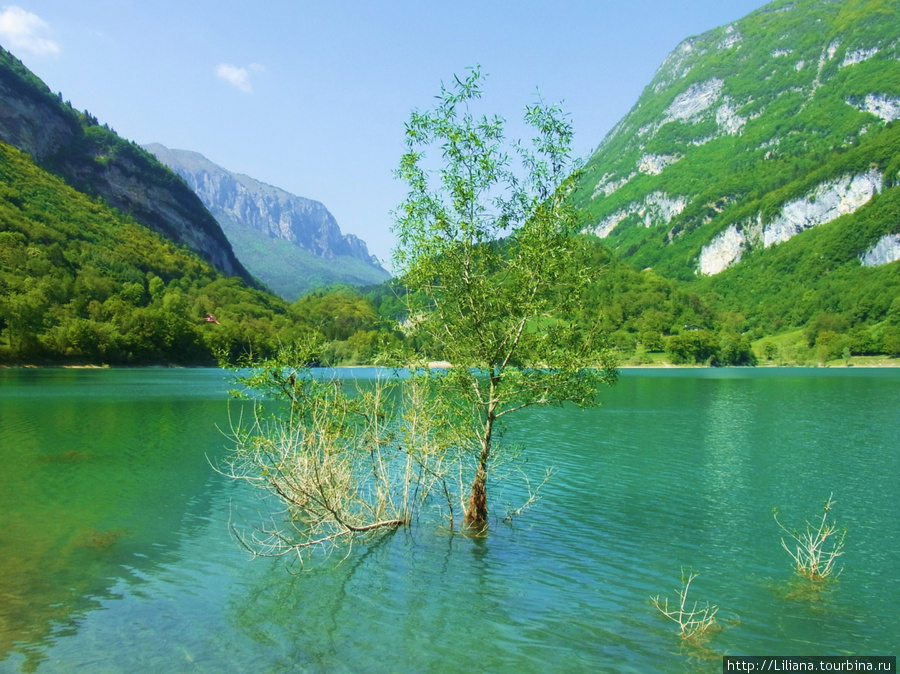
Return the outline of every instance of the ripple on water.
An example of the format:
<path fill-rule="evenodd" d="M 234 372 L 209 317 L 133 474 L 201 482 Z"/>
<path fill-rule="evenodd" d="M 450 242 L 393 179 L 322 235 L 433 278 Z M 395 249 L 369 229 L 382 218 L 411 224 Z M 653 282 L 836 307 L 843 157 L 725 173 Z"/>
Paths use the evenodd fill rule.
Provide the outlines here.
<path fill-rule="evenodd" d="M 229 521 L 256 513 L 254 494 L 213 474 L 206 456 L 217 456 L 225 442 L 214 425 L 228 419 L 218 373 L 155 372 L 63 375 L 62 389 L 53 389 L 53 376 L 37 378 L 47 396 L 19 381 L 27 395 L 11 395 L 7 379 L 0 388 L 0 439 L 9 467 L 0 477 L 0 531 L 16 537 L 16 555 L 0 555 L 0 564 L 19 559 L 17 606 L 33 608 L 17 617 L 18 640 L 44 660 L 43 670 L 185 670 L 440 671 L 445 670 L 522 671 L 713 671 L 722 661 L 703 661 L 711 653 L 888 652 L 895 644 L 900 526 L 888 504 L 900 502 L 898 454 L 900 379 L 895 377 L 718 372 L 625 375 L 599 410 L 553 409 L 529 411 L 507 429 L 503 439 L 523 442 L 533 479 L 549 464 L 557 469 L 537 505 L 511 524 L 495 522 L 486 538 L 422 526 L 360 547 L 347 559 L 318 560 L 296 577 L 281 560 L 250 560 L 229 536 Z M 838 583 L 815 599 L 798 593 L 771 509 L 795 526 L 816 515 L 831 490 L 836 496 L 835 518 L 849 527 L 844 571 Z M 650 596 L 675 597 L 682 567 L 699 572 L 691 595 L 719 605 L 725 628 L 701 651 L 683 650 L 671 623 L 652 606 Z M 490 484 L 495 515 L 522 502 L 526 492 L 520 483 Z M 0 669 L 20 669 L 24 660 L 0 634 Z"/>

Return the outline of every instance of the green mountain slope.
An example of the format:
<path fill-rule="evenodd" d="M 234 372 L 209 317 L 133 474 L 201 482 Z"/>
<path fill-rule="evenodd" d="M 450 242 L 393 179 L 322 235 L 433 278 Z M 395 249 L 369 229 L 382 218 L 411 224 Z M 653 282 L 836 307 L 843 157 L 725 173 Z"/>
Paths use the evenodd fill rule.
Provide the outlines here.
<path fill-rule="evenodd" d="M 339 255 L 326 259 L 315 255 L 304 248 L 282 238 L 276 238 L 220 215 L 217 219 L 239 258 L 251 273 L 274 292 L 288 301 L 294 301 L 314 290 L 336 284 L 345 284 L 353 286 L 367 286 L 384 282 L 390 275 L 383 270 L 350 255 Z"/>
<path fill-rule="evenodd" d="M 234 356 L 249 350 L 262 355 L 308 331 L 307 323 L 279 298 L 248 287 L 238 278 L 225 276 L 193 252 L 170 241 L 119 212 L 70 188 L 60 179 L 37 167 L 28 155 L 0 141 L 0 362 L 25 363 L 213 364 L 222 351 Z M 219 323 L 205 320 L 210 313 Z"/>
<path fill-rule="evenodd" d="M 751 250 L 767 250 L 811 228 L 864 208 L 875 194 L 893 188 L 900 166 L 900 136 L 892 123 L 900 114 L 900 2 L 896 0 L 778 0 L 737 22 L 683 42 L 667 59 L 630 113 L 612 131 L 587 164 L 578 199 L 589 216 L 590 230 L 602 237 L 623 257 L 639 267 L 651 267 L 671 277 L 690 278 L 697 274 L 715 275 L 736 264 Z M 861 259 L 887 235 L 898 233 L 896 226 L 855 242 Z"/>
<path fill-rule="evenodd" d="M 103 198 L 108 204 L 129 215 L 142 224 L 176 242 L 187 246 L 223 272 L 252 282 L 252 278 L 235 256 L 230 244 L 216 221 L 186 184 L 150 154 L 133 143 L 122 138 L 87 112 L 76 112 L 9 52 L 0 47 L 0 140 L 29 154 L 38 166 L 58 176 L 75 189 L 90 196 Z"/>
<path fill-rule="evenodd" d="M 900 0 L 778 0 L 736 22 L 685 41 L 668 57 L 631 111 L 616 126 L 589 160 L 575 199 L 586 214 L 587 230 L 602 238 L 619 257 L 638 269 L 649 268 L 669 278 L 683 280 L 718 309 L 742 315 L 742 328 L 757 338 L 836 318 L 842 334 L 867 328 L 870 347 L 853 346 L 852 352 L 864 353 L 900 320 L 900 306 L 894 306 L 900 287 L 900 102 Z"/>

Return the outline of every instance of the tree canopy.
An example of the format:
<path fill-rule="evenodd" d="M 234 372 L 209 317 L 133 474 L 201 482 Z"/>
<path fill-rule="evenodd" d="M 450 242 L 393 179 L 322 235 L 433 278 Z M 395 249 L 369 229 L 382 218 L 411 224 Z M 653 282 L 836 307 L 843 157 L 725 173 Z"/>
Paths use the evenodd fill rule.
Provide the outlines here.
<path fill-rule="evenodd" d="M 586 241 L 577 235 L 582 223 L 568 196 L 579 176 L 569 155 L 573 127 L 559 108 L 539 101 L 525 110 L 525 122 L 535 132 L 530 144 L 506 144 L 502 118 L 475 115 L 470 108 L 481 97 L 483 77 L 476 67 L 463 79 L 455 78 L 451 88 L 443 87 L 433 110 L 413 112 L 406 128 L 406 150 L 397 175 L 409 185 L 408 196 L 396 214 L 397 246 L 394 263 L 409 290 L 411 331 L 421 336 L 426 347 L 450 362 L 449 371 L 427 370 L 445 392 L 468 403 L 474 424 L 475 473 L 465 517 L 469 523 L 486 522 L 488 468 L 496 445 L 493 436 L 496 423 L 511 412 L 536 404 L 571 402 L 584 406 L 593 405 L 600 385 L 615 382 L 616 371 L 605 342 L 594 325 L 561 320 L 562 313 L 579 303 L 591 275 L 571 264 Z M 429 151 L 439 152 L 439 167 L 434 168 Z"/>

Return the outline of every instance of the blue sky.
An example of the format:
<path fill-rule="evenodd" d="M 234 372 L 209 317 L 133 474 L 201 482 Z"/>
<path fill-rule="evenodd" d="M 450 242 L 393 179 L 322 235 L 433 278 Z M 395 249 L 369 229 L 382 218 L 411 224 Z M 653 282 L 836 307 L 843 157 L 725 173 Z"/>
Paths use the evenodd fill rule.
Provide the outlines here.
<path fill-rule="evenodd" d="M 335 215 L 341 228 L 366 240 L 371 252 L 387 263 L 393 243 L 391 211 L 404 199 L 404 186 L 391 176 L 403 151 L 403 126 L 413 108 L 429 108 L 443 81 L 477 63 L 488 74 L 483 105 L 509 120 L 513 137 L 525 104 L 533 103 L 537 88 L 547 102 L 562 102 L 575 125 L 575 152 L 586 157 L 633 104 L 669 52 L 683 39 L 735 20 L 766 4 L 763 0 L 602 0 L 552 3 L 527 0 L 383 1 L 219 0 L 23 0 L 11 5 L 0 2 L 0 43 L 78 109 L 86 109 L 130 140 L 196 151 L 228 169 L 322 202 Z"/>

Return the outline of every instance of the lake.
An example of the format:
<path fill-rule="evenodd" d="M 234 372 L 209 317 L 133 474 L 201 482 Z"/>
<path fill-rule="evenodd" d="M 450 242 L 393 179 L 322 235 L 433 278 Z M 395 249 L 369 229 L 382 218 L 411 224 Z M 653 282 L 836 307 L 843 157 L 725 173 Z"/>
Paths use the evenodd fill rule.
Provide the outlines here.
<path fill-rule="evenodd" d="M 252 558 L 232 539 L 228 522 L 251 523 L 258 509 L 255 492 L 216 473 L 211 466 L 226 453 L 229 418 L 241 405 L 229 400 L 230 374 L 217 370 L 124 369 L 120 370 L 0 369 L 0 672 L 266 672 L 585 671 L 721 672 L 721 655 L 897 655 L 900 616 L 900 369 L 845 369 L 706 369 L 625 371 L 616 387 L 603 392 L 604 407 L 585 411 L 567 408 L 531 410 L 513 420 L 505 438 L 526 444 L 530 465 L 557 467 L 540 503 L 509 525 L 496 520 L 484 538 L 422 525 L 356 548 L 348 558 L 314 559 L 301 570 L 278 559 Z M 835 521 L 848 530 L 841 577 L 812 594 L 796 579 L 771 511 L 791 527 L 817 517 L 833 491 Z M 682 645 L 676 626 L 653 607 L 651 596 L 676 598 L 682 568 L 697 573 L 690 598 L 718 605 L 721 630 L 701 646 Z M 493 514 L 518 505 L 514 487 L 491 504 Z"/>

